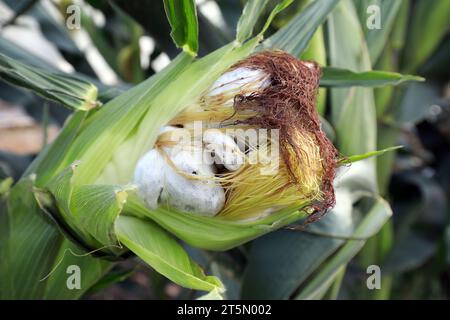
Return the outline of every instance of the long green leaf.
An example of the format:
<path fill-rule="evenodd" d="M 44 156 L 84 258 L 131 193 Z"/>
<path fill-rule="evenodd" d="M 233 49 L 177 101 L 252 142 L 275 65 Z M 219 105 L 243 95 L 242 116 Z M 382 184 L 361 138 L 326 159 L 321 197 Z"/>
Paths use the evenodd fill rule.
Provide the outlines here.
<path fill-rule="evenodd" d="M 269 15 L 262 29 L 259 34 L 260 35 L 262 36 L 269 27 L 273 20 L 278 14 L 279 13 L 287 7 L 294 1 L 292 0 L 284 0 L 282 1 L 276 5 Z"/>
<path fill-rule="evenodd" d="M 75 245 L 64 239 L 53 223 L 42 214 L 33 197 L 32 187 L 34 182 L 30 179 L 23 178 L 14 186 L 8 199 L 8 212 L 0 217 L 0 299 L 40 299 L 44 298 L 55 299 L 71 299 L 80 298 L 110 266 L 109 262 L 93 258 L 86 255 L 74 256 L 71 252 L 84 254 Z M 66 271 L 69 265 L 76 265 L 81 268 L 81 289 L 70 290 L 66 283 L 69 276 Z"/>
<path fill-rule="evenodd" d="M 45 98 L 59 102 L 68 107 L 74 110 L 89 110 L 101 104 L 97 100 L 97 88 L 92 84 L 88 82 L 65 74 L 49 72 L 28 66 L 4 55 L 0 53 L 0 77 L 4 80 L 21 87 L 31 90 L 35 93 Z"/>
<path fill-rule="evenodd" d="M 196 8 L 194 0 L 182 0 L 178 1 L 164 0 L 164 6 L 170 24 L 172 28 L 171 35 L 176 45 L 192 55 L 196 55 L 198 48 L 198 25 Z"/>
<path fill-rule="evenodd" d="M 354 155 L 344 158 L 339 162 L 341 165 L 348 164 L 363 160 L 372 157 L 380 156 L 388 152 L 389 152 L 402 148 L 402 146 L 393 146 L 395 147 L 384 148 L 386 149 L 374 151 L 363 154 L 358 155 Z"/>
<path fill-rule="evenodd" d="M 322 69 L 323 74 L 320 80 L 320 85 L 324 87 L 348 87 L 353 86 L 376 87 L 391 85 L 398 85 L 405 82 L 412 81 L 424 81 L 424 78 L 418 76 L 408 75 L 403 75 L 398 73 L 383 71 L 371 71 L 355 72 L 347 69 L 330 67 L 326 67 Z"/>
<path fill-rule="evenodd" d="M 308 299 L 312 298 L 317 290 L 320 289 L 327 280 L 335 276 L 342 266 L 348 263 L 359 251 L 365 244 L 365 240 L 350 240 L 341 248 L 325 263 L 321 267 L 317 273 L 300 289 L 300 294 L 296 295 L 296 299 Z M 366 216 L 356 229 L 354 233 L 354 237 L 363 238 L 374 234 L 380 230 L 381 228 L 391 216 L 392 212 L 387 202 L 380 198 L 375 198 L 375 202 L 371 207 Z"/>
<path fill-rule="evenodd" d="M 332 123 L 337 133 L 339 150 L 344 154 L 350 155 L 364 153 L 372 151 L 376 148 L 376 129 L 375 108 L 373 96 L 373 90 L 369 88 L 363 88 L 353 87 L 349 89 L 345 88 L 335 88 L 331 89 L 331 99 L 332 107 L 331 111 L 332 119 Z M 364 39 L 356 12 L 351 1 L 345 0 L 340 3 L 329 17 L 328 26 L 330 63 L 333 67 L 344 68 L 361 72 L 370 71 L 371 67 L 369 56 L 366 46 L 362 45 Z"/>
<path fill-rule="evenodd" d="M 316 0 L 293 18 L 289 23 L 266 40 L 264 42 L 264 47 L 283 50 L 297 57 L 304 51 L 317 28 L 324 22 L 327 16 L 333 9 L 335 7 L 339 0 Z"/>
<path fill-rule="evenodd" d="M 53 65 L 39 57 L 25 50 L 13 42 L 1 37 L 0 38 L 0 52 L 13 59 L 29 66 L 45 70 L 50 73 L 60 74 L 60 71 Z M 75 71 L 71 76 L 73 76 L 78 79 L 91 83 L 97 87 L 99 91 L 98 98 L 100 101 L 105 102 L 110 100 L 121 93 L 123 89 L 127 89 L 128 85 L 124 84 L 119 87 L 110 87 L 102 83 L 97 79 Z"/>
<path fill-rule="evenodd" d="M 416 1 L 412 15 L 410 25 L 411 30 L 407 38 L 407 42 L 404 52 L 404 58 L 402 62 L 402 70 L 409 72 L 414 72 L 433 52 L 437 47 L 447 32 L 450 25 L 449 19 L 450 13 L 450 1 Z"/>
<path fill-rule="evenodd" d="M 339 248 L 345 241 L 341 239 L 319 236 L 301 231 L 281 230 L 258 239 L 253 242 L 249 256 L 249 260 L 243 280 L 242 293 L 242 299 L 287 299 L 293 294 L 300 284 L 306 280 L 323 261 Z M 353 230 L 353 225 L 348 223 L 351 219 L 352 205 L 350 192 L 344 190 L 337 193 L 337 206 L 318 222 L 311 224 L 306 228 L 323 233 L 334 233 L 351 234 Z"/>
<path fill-rule="evenodd" d="M 300 57 L 301 60 L 312 60 L 317 62 L 321 66 L 326 67 L 327 61 L 323 26 L 319 26 L 315 33 L 311 39 L 308 46 L 305 50 Z M 326 104 L 326 97 L 327 93 L 325 88 L 319 88 L 317 102 L 317 110 L 319 114 L 323 116 L 325 112 Z"/>
<path fill-rule="evenodd" d="M 391 31 L 397 16 L 397 14 L 402 3 L 409 0 L 354 0 L 355 5 L 357 10 L 364 34 L 371 60 L 374 64 L 377 61 L 386 43 L 386 41 Z M 379 11 L 380 27 L 372 29 L 367 26 L 367 22 L 371 15 L 378 14 Z M 380 10 L 375 12 L 369 10 L 371 5 L 376 10 Z"/>
<path fill-rule="evenodd" d="M 236 34 L 236 38 L 238 42 L 242 43 L 246 40 L 252 36 L 253 31 L 254 27 L 258 20 L 261 14 L 264 10 L 269 0 L 250 0 L 246 2 L 246 3 L 241 16 L 238 22 L 237 27 Z"/>

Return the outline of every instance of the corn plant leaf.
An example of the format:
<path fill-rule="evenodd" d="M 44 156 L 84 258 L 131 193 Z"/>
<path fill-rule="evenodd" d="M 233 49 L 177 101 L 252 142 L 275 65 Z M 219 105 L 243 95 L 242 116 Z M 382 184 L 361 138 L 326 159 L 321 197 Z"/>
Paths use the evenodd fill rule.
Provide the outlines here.
<path fill-rule="evenodd" d="M 30 299 L 55 298 L 73 299 L 80 298 L 86 290 L 96 282 L 97 278 L 109 268 L 110 263 L 84 255 L 76 257 L 67 252 L 68 248 L 76 252 L 81 252 L 69 240 L 65 239 L 51 221 L 42 214 L 33 196 L 33 180 L 28 178 L 22 178 L 12 189 L 8 199 L 8 211 L 0 216 L 0 298 L 5 299 Z M 81 269 L 81 285 L 80 290 L 70 290 L 66 285 L 68 277 L 67 266 L 77 264 Z"/>
<path fill-rule="evenodd" d="M 164 7 L 170 24 L 172 28 L 171 35 L 176 45 L 192 55 L 196 55 L 198 48 L 198 23 L 195 2 L 191 0 L 176 1 L 164 0 Z"/>
<path fill-rule="evenodd" d="M 103 58 L 114 71 L 119 74 L 117 63 L 118 50 L 108 42 L 107 36 L 104 31 L 97 25 L 95 23 L 90 15 L 85 12 L 81 11 L 80 18 L 80 22 L 83 30 L 87 32 L 92 41 L 96 48 L 100 53 Z M 112 1 L 111 3 L 113 8 L 117 7 Z"/>
<path fill-rule="evenodd" d="M 276 5 L 272 11 L 270 12 L 269 16 L 266 21 L 262 29 L 259 34 L 260 35 L 262 36 L 264 33 L 269 27 L 273 20 L 276 16 L 279 13 L 287 7 L 294 1 L 292 0 L 284 0 Z"/>
<path fill-rule="evenodd" d="M 38 1 L 28 1 L 29 3 L 34 2 L 31 6 L 24 5 L 24 1 L 6 0 L 2 2 L 17 14 L 26 14 L 36 19 L 43 34 L 43 36 L 56 46 L 60 50 L 75 56 L 79 59 L 85 59 L 82 53 L 73 40 L 70 35 L 70 31 L 65 25 L 60 23 L 49 11 L 43 4 Z M 27 10 L 24 12 L 21 10 L 23 9 Z"/>
<path fill-rule="evenodd" d="M 391 147 L 380 150 L 370 152 L 363 154 L 349 156 L 341 159 L 339 162 L 342 165 L 352 163 L 366 159 L 371 157 L 375 157 L 380 156 L 388 152 L 390 152 L 401 148 L 404 146 L 393 146 L 395 147 Z"/>
<path fill-rule="evenodd" d="M 365 240 L 349 240 L 331 257 L 327 260 L 307 282 L 300 288 L 300 292 L 296 297 L 296 299 L 309 299 L 314 296 L 317 291 L 321 289 L 324 284 L 331 284 L 328 279 L 334 278 L 342 266 L 346 265 L 361 249 L 365 245 Z M 380 197 L 374 197 L 372 203 L 365 216 L 353 233 L 353 237 L 363 239 L 377 233 L 392 215 L 392 211 L 388 203 Z"/>
<path fill-rule="evenodd" d="M 378 157 L 376 162 L 377 176 L 377 180 L 381 195 L 387 194 L 386 193 L 389 183 L 396 156 L 396 152 L 394 151 L 388 153 L 382 157 Z M 381 124 L 379 128 L 377 140 L 378 148 L 382 149 L 394 145 L 397 141 L 397 137 L 399 133 L 399 128 L 395 128 L 389 125 Z"/>
<path fill-rule="evenodd" d="M 324 33 L 323 31 L 324 29 L 322 25 L 318 27 L 318 28 L 311 39 L 307 47 L 300 57 L 301 60 L 314 60 L 324 69 L 327 63 L 326 51 L 325 44 Z M 325 88 L 319 88 L 317 100 L 317 110 L 319 114 L 323 116 L 325 112 L 326 104 L 327 93 Z"/>
<path fill-rule="evenodd" d="M 414 72 L 433 52 L 437 47 L 449 28 L 450 5 L 450 1 L 418 1 L 414 7 L 410 21 L 411 25 L 411 30 L 407 40 L 404 52 L 404 58 L 402 62 L 402 69 L 406 72 Z"/>
<path fill-rule="evenodd" d="M 241 294 L 243 299 L 288 299 L 302 282 L 306 280 L 323 261 L 339 248 L 345 241 L 341 239 L 329 237 L 323 237 L 304 232 L 289 230 L 280 230 L 269 234 L 254 241 L 250 250 L 248 264 L 244 275 Z M 337 192 L 338 199 L 337 206 L 319 221 L 308 226 L 308 230 L 311 226 L 316 231 L 351 234 L 353 226 L 350 222 L 352 208 L 351 193 L 347 190 Z"/>
<path fill-rule="evenodd" d="M 347 69 L 331 67 L 322 68 L 322 76 L 320 80 L 320 85 L 323 87 L 348 87 L 353 86 L 374 87 L 378 87 L 390 85 L 398 85 L 405 82 L 412 81 L 424 81 L 424 78 L 418 76 L 408 75 L 403 75 L 395 72 L 379 71 L 371 71 L 355 72 Z"/>
<path fill-rule="evenodd" d="M 238 42 L 242 43 L 246 40 L 252 36 L 253 30 L 260 16 L 264 10 L 269 0 L 250 0 L 246 2 L 246 3 L 238 22 L 237 27 L 236 34 L 236 38 Z"/>
<path fill-rule="evenodd" d="M 344 154 L 350 155 L 364 153 L 372 151 L 376 149 L 376 131 L 375 108 L 373 94 L 373 90 L 370 88 L 353 87 L 349 89 L 345 88 L 335 88 L 331 89 L 331 102 L 332 106 L 331 113 L 332 123 L 336 131 L 339 150 Z M 360 45 L 365 41 L 362 33 L 358 18 L 354 7 L 351 1 L 345 0 L 340 3 L 329 17 L 328 25 L 330 62 L 333 67 L 341 68 L 345 68 L 359 72 L 363 72 L 370 71 L 371 67 L 369 56 L 366 46 Z"/>
<path fill-rule="evenodd" d="M 270 234 L 255 241 L 250 252 L 249 263 L 244 276 L 242 292 L 242 297 L 246 299 L 286 299 L 290 298 L 313 299 L 321 298 L 332 284 L 339 271 L 362 248 L 366 238 L 373 236 L 391 216 L 391 211 L 388 204 L 380 198 L 370 196 L 364 205 L 368 209 L 356 207 L 352 204 L 355 200 L 350 189 L 343 185 L 337 189 L 337 204 L 335 208 L 319 221 L 310 225 L 305 229 L 295 230 L 281 230 Z M 285 262 L 280 267 L 279 260 Z M 277 281 L 271 281 L 266 279 L 277 279 Z M 280 246 L 284 250 L 279 250 Z"/>
<path fill-rule="evenodd" d="M 4 38 L 0 37 L 0 52 L 11 58 L 29 66 L 45 70 L 51 73 L 60 73 L 57 68 L 41 58 L 25 50 L 16 44 Z M 98 99 L 103 103 L 117 96 L 123 89 L 127 89 L 128 85 L 125 84 L 119 87 L 110 87 L 104 84 L 97 79 L 93 78 L 81 73 L 76 72 L 72 74 L 76 78 L 93 84 L 99 89 Z"/>
<path fill-rule="evenodd" d="M 398 107 L 393 111 L 393 116 L 395 117 L 395 121 L 399 123 L 418 123 L 426 118 L 430 109 L 429 108 L 434 104 L 439 104 L 441 97 L 439 88 L 430 83 L 424 82 L 426 83 L 412 83 L 404 92 L 402 99 L 399 103 Z"/>
<path fill-rule="evenodd" d="M 223 292 L 223 287 L 219 279 L 209 276 L 205 276 L 201 269 L 189 256 L 184 250 L 180 244 L 156 224 L 149 221 L 145 221 L 132 217 L 123 216 L 118 219 L 116 226 L 116 230 L 120 241 L 128 248 L 157 271 L 176 283 L 182 286 L 199 290 L 210 291 L 217 289 Z"/>
<path fill-rule="evenodd" d="M 290 20 L 288 24 L 264 41 L 264 47 L 283 50 L 297 57 L 304 51 L 317 28 L 324 22 L 327 16 L 333 9 L 340 0 L 316 0 L 309 5 Z"/>
<path fill-rule="evenodd" d="M 370 58 L 373 63 L 376 63 L 386 43 L 386 41 L 392 29 L 400 7 L 402 3 L 402 0 L 398 1 L 386 0 L 354 0 L 355 5 L 357 10 L 360 22 L 364 27 L 362 28 L 368 48 Z M 379 25 L 376 24 L 379 20 Z"/>
<path fill-rule="evenodd" d="M 42 69 L 53 71 L 57 71 L 56 67 L 52 66 L 51 64 L 39 57 L 38 57 L 27 51 L 22 49 L 22 48 L 13 42 L 5 38 L 0 37 L 0 52 L 5 55 L 9 57 L 19 61 L 27 65 Z"/>
<path fill-rule="evenodd" d="M 9 194 L 6 213 L 0 216 L 0 298 L 5 299 L 22 299 L 36 297 L 42 297 L 45 289 L 45 282 L 39 282 L 50 270 L 62 239 L 57 229 L 52 226 L 39 212 L 40 211 L 33 197 L 32 188 L 33 182 L 29 179 L 21 179 L 14 187 Z M 30 265 L 35 266 L 30 269 Z"/>
<path fill-rule="evenodd" d="M 58 168 L 60 163 L 64 158 L 71 144 L 79 132 L 86 118 L 87 112 L 79 111 L 74 113 L 66 120 L 64 128 L 58 135 L 54 142 L 44 148 L 33 162 L 27 169 L 24 174 L 24 176 L 28 176 L 32 174 L 37 174 L 36 179 L 36 185 L 41 186 L 50 179 Z"/>
<path fill-rule="evenodd" d="M 37 94 L 45 98 L 59 102 L 68 107 L 74 110 L 89 110 L 101 104 L 97 100 L 97 88 L 92 84 L 86 81 L 64 74 L 49 72 L 28 66 L 4 55 L 0 53 L 0 77 L 4 80 L 10 83 L 32 91 Z"/>
<path fill-rule="evenodd" d="M 236 34 L 236 40 L 241 43 L 242 43 L 246 40 L 252 36 L 255 26 L 258 21 L 258 19 L 262 14 L 269 0 L 251 0 L 246 3 L 241 16 L 238 22 Z M 276 15 L 283 10 L 293 2 L 293 0 L 283 0 L 275 6 L 271 12 L 259 34 L 262 35 L 267 29 Z"/>
<path fill-rule="evenodd" d="M 0 198 L 8 192 L 13 184 L 13 178 L 9 177 L 3 178 L 1 176 L 0 181 Z"/>

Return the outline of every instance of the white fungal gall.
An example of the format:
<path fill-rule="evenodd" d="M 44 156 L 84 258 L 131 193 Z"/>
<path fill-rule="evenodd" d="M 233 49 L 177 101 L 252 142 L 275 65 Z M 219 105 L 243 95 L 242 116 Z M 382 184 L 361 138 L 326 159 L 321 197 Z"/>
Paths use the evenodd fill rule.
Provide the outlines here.
<path fill-rule="evenodd" d="M 231 171 L 236 171 L 243 165 L 244 161 L 244 155 L 241 151 L 236 143 L 233 138 L 229 136 L 217 129 L 209 129 L 204 133 L 203 137 L 203 141 L 205 146 L 205 150 L 213 155 L 216 164 L 223 164 L 225 168 Z"/>
<path fill-rule="evenodd" d="M 136 168 L 135 173 L 134 182 L 137 186 L 139 195 L 150 209 L 155 209 L 161 205 L 179 210 L 185 212 L 189 212 L 202 215 L 213 216 L 217 214 L 222 208 L 225 202 L 225 194 L 223 188 L 213 179 L 214 175 L 214 166 L 206 164 L 202 161 L 203 152 L 196 152 L 180 150 L 171 154 L 171 148 L 166 148 L 161 152 L 165 152 L 173 164 L 168 163 L 166 158 L 157 149 L 152 149 L 140 159 Z"/>
<path fill-rule="evenodd" d="M 244 94 L 242 95 L 250 94 L 263 89 L 270 85 L 270 76 L 262 70 L 256 69 L 252 69 L 245 67 L 239 67 L 223 74 L 215 81 L 207 95 L 210 98 L 215 98 L 219 96 L 224 96 L 225 98 L 223 104 L 225 105 L 232 106 L 233 104 L 234 97 L 239 94 Z"/>
<path fill-rule="evenodd" d="M 160 194 L 166 179 L 164 172 L 167 165 L 161 155 L 156 149 L 153 149 L 148 152 L 139 160 L 134 173 L 134 183 L 137 187 L 138 193 L 141 198 L 145 203 L 147 207 L 153 210 L 158 208 Z"/>

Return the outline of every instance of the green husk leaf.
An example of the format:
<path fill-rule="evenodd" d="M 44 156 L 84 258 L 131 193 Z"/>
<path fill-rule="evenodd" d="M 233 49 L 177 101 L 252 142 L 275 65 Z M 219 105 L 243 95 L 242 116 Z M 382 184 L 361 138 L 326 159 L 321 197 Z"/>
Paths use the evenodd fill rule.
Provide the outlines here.
<path fill-rule="evenodd" d="M 118 243 L 114 228 L 117 219 L 123 208 L 128 196 L 128 192 L 135 189 L 133 186 L 99 185 L 85 185 L 75 189 L 71 203 L 71 211 L 76 215 L 80 225 L 91 234 L 94 238 L 105 246 L 117 246 Z"/>
<path fill-rule="evenodd" d="M 42 210 L 57 223 L 61 231 L 65 233 L 68 238 L 80 244 L 86 249 L 94 249 L 101 246 L 100 242 L 96 241 L 82 225 L 76 215 L 73 215 L 71 203 L 74 190 L 73 179 L 73 172 L 78 164 L 73 164 L 51 179 L 45 188 L 35 188 L 33 191 L 37 202 Z"/>
<path fill-rule="evenodd" d="M 35 189 L 36 198 L 41 207 L 49 213 L 59 224 L 64 226 L 63 230 L 71 236 L 77 243 L 81 243 L 86 248 L 100 249 L 103 251 L 118 254 L 122 252 L 115 233 L 114 228 L 117 219 L 123 208 L 128 196 L 128 193 L 136 188 L 130 185 L 123 186 L 113 185 L 91 185 L 73 186 L 73 178 L 78 164 L 74 164 L 64 170 L 49 182 L 46 189 Z"/>
<path fill-rule="evenodd" d="M 210 276 L 205 276 L 201 269 L 189 256 L 184 250 L 180 244 L 156 224 L 149 221 L 145 221 L 132 217 L 123 216 L 118 219 L 116 226 L 116 230 L 120 241 L 133 252 L 157 271 L 161 273 L 174 282 L 182 286 L 199 290 L 209 291 L 216 290 L 223 291 L 223 286 L 218 278 Z"/>
<path fill-rule="evenodd" d="M 243 43 L 246 40 L 252 36 L 255 26 L 258 21 L 258 19 L 262 14 L 269 0 L 249 0 L 246 4 L 237 25 L 236 39 L 239 43 Z M 258 34 L 260 38 L 268 28 L 277 14 L 281 12 L 293 2 L 293 0 L 283 0 L 274 7 L 270 13 L 263 27 Z"/>
<path fill-rule="evenodd" d="M 273 231 L 295 221 L 305 217 L 306 213 L 300 210 L 303 208 L 290 208 L 284 209 L 272 214 L 265 218 L 253 221 L 236 221 L 215 217 L 208 217 L 190 214 L 162 208 L 155 210 L 150 210 L 145 207 L 137 196 L 131 195 L 126 204 L 124 210 L 136 216 L 153 220 L 165 229 L 190 245 L 207 250 L 224 251 L 249 241 L 269 232 Z"/>
<path fill-rule="evenodd" d="M 0 215 L 0 299 L 20 299 L 36 297 L 42 297 L 45 287 L 45 282 L 39 282 L 51 268 L 52 263 L 61 241 L 58 231 L 39 213 L 39 209 L 33 196 L 32 189 L 33 181 L 29 179 L 22 179 L 12 189 L 7 200 L 7 213 Z M 30 265 L 35 266 L 30 269 Z"/>
<path fill-rule="evenodd" d="M 92 84 L 84 80 L 73 77 L 62 73 L 50 72 L 28 66 L 20 62 L 8 57 L 0 53 L 0 77 L 4 80 L 14 85 L 19 86 L 32 91 L 37 94 L 48 99 L 59 102 L 71 109 L 76 110 L 90 110 L 102 104 L 97 100 L 97 88 Z"/>

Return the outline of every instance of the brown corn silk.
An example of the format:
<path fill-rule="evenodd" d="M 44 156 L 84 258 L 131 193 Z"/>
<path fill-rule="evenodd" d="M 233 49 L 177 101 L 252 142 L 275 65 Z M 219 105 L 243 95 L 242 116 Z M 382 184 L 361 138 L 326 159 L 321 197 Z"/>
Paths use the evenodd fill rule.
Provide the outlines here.
<path fill-rule="evenodd" d="M 312 205 L 317 212 L 322 213 L 335 205 L 335 197 L 333 185 L 338 156 L 338 151 L 322 131 L 315 103 L 320 80 L 320 69 L 317 63 L 310 61 L 301 61 L 281 51 L 266 51 L 250 57 L 236 64 L 233 68 L 245 67 L 262 70 L 271 75 L 271 85 L 261 92 L 246 96 L 240 95 L 235 97 L 235 109 L 249 109 L 259 112 L 259 115 L 245 120 L 249 123 L 266 128 L 278 128 L 280 132 L 280 141 L 283 158 L 288 169 L 293 183 L 300 187 L 300 192 L 308 191 L 308 187 L 316 181 L 320 181 L 321 198 Z"/>
<path fill-rule="evenodd" d="M 279 143 L 281 151 L 281 159 L 278 171 L 273 175 L 260 175 L 261 164 L 246 164 L 237 171 L 224 174 L 219 177 L 226 191 L 226 203 L 219 215 L 225 218 L 254 218 L 281 208 L 307 206 L 312 213 L 307 221 L 314 221 L 335 204 L 335 197 L 333 185 L 338 156 L 338 152 L 321 129 L 320 120 L 315 105 L 320 75 L 320 68 L 315 62 L 299 60 L 284 52 L 276 50 L 258 53 L 232 66 L 230 70 L 242 67 L 261 70 L 270 76 L 270 85 L 263 89 L 252 92 L 244 90 L 234 97 L 234 108 L 223 108 L 223 102 L 230 98 L 225 94 L 209 99 L 201 98 L 199 105 L 187 109 L 170 123 L 179 124 L 187 121 L 204 120 L 222 121 L 223 127 L 251 127 L 273 129 L 279 129 Z"/>

